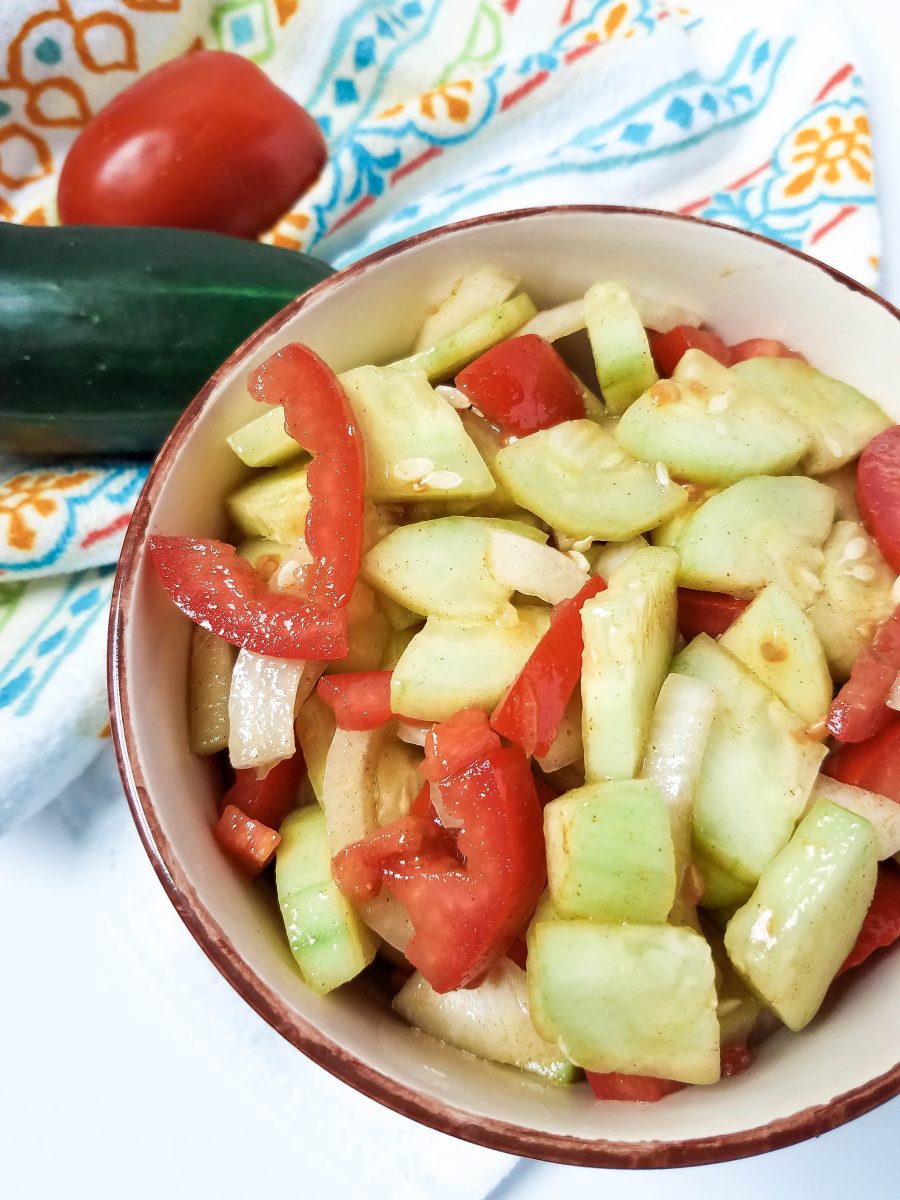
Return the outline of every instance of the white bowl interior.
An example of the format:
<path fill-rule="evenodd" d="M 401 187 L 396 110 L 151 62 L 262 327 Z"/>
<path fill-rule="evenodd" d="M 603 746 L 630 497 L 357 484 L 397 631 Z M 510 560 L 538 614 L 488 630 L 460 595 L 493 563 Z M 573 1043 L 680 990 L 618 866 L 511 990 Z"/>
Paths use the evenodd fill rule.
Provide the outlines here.
<path fill-rule="evenodd" d="M 209 831 L 217 785 L 209 765 L 190 756 L 186 738 L 186 680 L 189 631 L 142 559 L 137 566 L 135 586 L 126 597 L 124 655 L 136 761 L 177 866 L 231 944 L 267 987 L 283 998 L 291 1017 L 306 1021 L 362 1062 L 420 1094 L 425 1103 L 462 1110 L 474 1120 L 498 1120 L 540 1134 L 637 1144 L 732 1135 L 786 1118 L 868 1083 L 900 1062 L 900 953 L 886 956 L 846 981 L 839 1001 L 800 1035 L 778 1034 L 763 1045 L 752 1071 L 709 1088 L 690 1088 L 655 1106 L 596 1104 L 584 1084 L 566 1090 L 547 1087 L 514 1070 L 482 1063 L 411 1031 L 360 986 L 320 999 L 306 989 L 292 963 L 276 912 L 260 887 L 240 882 L 213 844 Z M 807 355 L 814 364 L 861 388 L 900 420 L 900 399 L 894 381 L 900 354 L 900 323 L 882 306 L 800 258 L 738 233 L 650 214 L 553 210 L 454 230 L 411 245 L 324 286 L 237 366 L 222 374 L 204 409 L 174 451 L 165 476 L 157 481 L 149 532 L 223 535 L 223 497 L 243 474 L 223 438 L 257 410 L 245 391 L 247 371 L 289 340 L 307 342 L 338 371 L 365 361 L 384 362 L 408 351 L 423 313 L 462 273 L 483 263 L 518 272 L 539 307 L 571 299 L 599 277 L 617 277 L 643 292 L 676 301 L 706 317 L 729 341 L 757 335 L 781 338 Z"/>

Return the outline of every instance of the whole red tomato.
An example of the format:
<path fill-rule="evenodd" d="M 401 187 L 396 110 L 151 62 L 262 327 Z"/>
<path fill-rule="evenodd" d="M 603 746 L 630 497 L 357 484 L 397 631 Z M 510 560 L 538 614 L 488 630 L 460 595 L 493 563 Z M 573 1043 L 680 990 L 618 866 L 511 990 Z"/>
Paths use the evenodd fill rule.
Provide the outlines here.
<path fill-rule="evenodd" d="M 174 59 L 139 79 L 98 112 L 77 137 L 63 165 L 57 196 L 62 224 L 145 225 L 200 229 L 253 239 L 271 226 L 317 178 L 327 158 L 326 145 L 315 121 L 252 62 L 226 51 L 199 51 Z"/>

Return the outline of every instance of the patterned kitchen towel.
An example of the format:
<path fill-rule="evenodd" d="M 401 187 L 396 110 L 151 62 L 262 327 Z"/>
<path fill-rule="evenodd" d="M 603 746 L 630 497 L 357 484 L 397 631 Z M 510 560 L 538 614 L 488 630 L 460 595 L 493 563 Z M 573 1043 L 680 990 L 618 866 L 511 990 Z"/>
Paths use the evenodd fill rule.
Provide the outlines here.
<path fill-rule="evenodd" d="M 707 0 L 679 4 L 648 0 L 116 0 L 5 0 L 0 6 L 0 217 L 34 223 L 52 221 L 55 180 L 67 147 L 93 111 L 141 72 L 195 46 L 223 47 L 253 57 L 315 115 L 329 143 L 329 164 L 313 188 L 267 237 L 278 245 L 310 250 L 339 266 L 404 236 L 465 216 L 530 204 L 600 202 L 659 206 L 729 222 L 807 249 L 868 283 L 875 281 L 879 240 L 867 110 L 841 8 L 824 0 L 758 0 L 751 6 Z M 0 833 L 56 795 L 102 745 L 103 645 L 110 572 L 141 475 L 77 465 L 60 473 L 9 468 L 0 485 L 0 756 L 17 766 L 0 781 Z"/>

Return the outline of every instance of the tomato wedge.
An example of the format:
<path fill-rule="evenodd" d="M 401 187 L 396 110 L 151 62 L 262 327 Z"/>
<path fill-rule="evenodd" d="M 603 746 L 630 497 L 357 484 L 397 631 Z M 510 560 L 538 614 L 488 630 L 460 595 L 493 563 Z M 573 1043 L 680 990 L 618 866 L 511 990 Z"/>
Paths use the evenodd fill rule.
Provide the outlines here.
<path fill-rule="evenodd" d="M 317 689 L 320 697 L 334 712 L 337 725 L 340 729 L 359 731 L 376 729 L 384 725 L 391 717 L 390 689 L 391 671 L 350 673 L 321 677 Z"/>
<path fill-rule="evenodd" d="M 534 910 L 547 880 L 541 810 L 526 755 L 516 747 L 498 747 L 485 715 L 481 713 L 482 745 L 478 746 L 470 716 L 465 714 L 462 739 L 457 733 L 462 713 L 437 728 L 426 746 L 426 755 L 437 762 L 451 762 L 455 769 L 438 783 L 444 810 L 460 827 L 455 848 L 447 831 L 422 816 L 407 817 L 340 851 L 333 861 L 333 874 L 350 898 L 365 898 L 381 880 L 408 912 L 415 931 L 405 954 L 438 993 L 478 984 L 495 960 L 504 954 Z M 464 764 L 460 746 L 472 747 L 476 756 Z"/>
<path fill-rule="evenodd" d="M 864 522 L 876 540 L 883 555 L 896 572 L 900 572 L 900 426 L 893 426 L 872 439 L 860 457 L 857 474 L 857 498 L 860 511 Z"/>
<path fill-rule="evenodd" d="M 900 803 L 900 715 L 895 715 L 882 731 L 866 741 L 841 746 L 832 751 L 822 767 L 824 773 L 842 782 L 880 794 Z"/>
<path fill-rule="evenodd" d="M 605 589 L 607 583 L 596 575 L 586 583 L 575 596 L 555 607 L 549 629 L 537 645 L 512 685 L 491 716 L 491 723 L 496 731 L 523 749 L 527 755 L 545 756 L 557 734 L 565 710 L 581 675 L 583 643 L 581 619 L 581 608 L 586 601 Z"/>
<path fill-rule="evenodd" d="M 279 761 L 263 778 L 259 778 L 255 768 L 236 770 L 234 783 L 224 795 L 222 809 L 233 806 L 254 820 L 277 830 L 286 817 L 297 805 L 299 788 L 306 776 L 306 767 L 302 754 L 298 751 L 290 758 Z"/>
<path fill-rule="evenodd" d="M 723 593 L 707 592 L 684 588 L 677 588 L 677 624 L 682 636 L 688 641 L 702 633 L 714 638 L 721 636 L 747 606 L 749 601 Z"/>
<path fill-rule="evenodd" d="M 604 1101 L 619 1101 L 648 1103 L 657 1102 L 666 1096 L 687 1087 L 685 1083 L 648 1076 L 630 1075 L 616 1072 L 610 1073 L 602 1073 L 586 1071 L 585 1076 L 596 1099 Z"/>
<path fill-rule="evenodd" d="M 213 540 L 155 535 L 148 538 L 148 546 L 162 584 L 180 610 L 198 624 L 227 641 L 256 653 L 291 659 L 335 660 L 345 657 L 348 651 L 346 616 L 343 612 L 321 609 L 286 592 L 270 591 L 248 561 L 238 557 L 233 546 Z"/>
<path fill-rule="evenodd" d="M 364 449 L 346 394 L 331 369 L 309 348 L 294 342 L 273 354 L 251 375 L 248 384 L 251 395 L 264 402 L 284 406 L 286 432 L 314 456 L 306 474 L 311 503 L 306 522 L 306 541 L 315 563 L 309 589 L 309 599 L 320 606 L 338 608 L 348 603 L 357 578 L 362 555 L 365 475 Z"/>
<path fill-rule="evenodd" d="M 565 421 L 585 417 L 585 409 L 582 394 L 572 373 L 562 358 L 549 342 L 537 335 L 528 334 L 499 343 L 484 353 L 457 375 L 456 384 L 488 420 L 519 438 Z"/>
<path fill-rule="evenodd" d="M 234 805 L 227 805 L 213 830 L 213 834 L 222 849 L 235 864 L 248 875 L 254 876 L 264 869 L 272 859 L 281 839 L 279 833 L 264 824 L 249 817 Z"/>
<path fill-rule="evenodd" d="M 724 341 L 711 331 L 680 324 L 664 334 L 651 330 L 647 331 L 651 349 L 658 373 L 664 377 L 670 377 L 687 349 L 697 348 L 703 351 L 725 366 L 732 365 L 731 351 Z"/>
<path fill-rule="evenodd" d="M 771 357 L 786 358 L 806 361 L 803 355 L 798 352 L 792 350 L 779 340 L 763 338 L 753 338 L 730 346 L 731 365 L 756 357 Z"/>
<path fill-rule="evenodd" d="M 854 664 L 850 678 L 843 686 L 832 704 L 827 721 L 828 730 L 839 742 L 850 743 L 863 742 L 879 733 L 892 723 L 896 714 L 885 705 L 900 670 L 900 605 L 879 628 L 871 645 L 862 651 Z"/>
<path fill-rule="evenodd" d="M 876 951 L 892 944 L 900 938 L 900 871 L 893 863 L 885 862 L 880 865 L 873 899 L 853 948 L 839 970 L 838 975 L 860 964 Z"/>
<path fill-rule="evenodd" d="M 478 709 L 471 708 L 461 710 L 445 722 L 434 726 L 425 740 L 425 759 L 419 769 L 426 779 L 435 782 L 464 770 L 472 762 L 500 748 L 500 738 L 490 728 L 483 712 Z"/>

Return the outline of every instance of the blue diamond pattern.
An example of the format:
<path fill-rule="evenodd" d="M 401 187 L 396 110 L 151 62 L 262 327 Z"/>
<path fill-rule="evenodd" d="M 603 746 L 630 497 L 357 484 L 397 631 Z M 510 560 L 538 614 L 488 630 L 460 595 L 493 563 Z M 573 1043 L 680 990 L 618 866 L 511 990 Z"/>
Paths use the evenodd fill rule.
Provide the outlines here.
<path fill-rule="evenodd" d="M 359 39 L 356 43 L 354 50 L 354 65 L 355 69 L 360 70 L 370 66 L 375 60 L 375 38 L 368 36 Z"/>
<path fill-rule="evenodd" d="M 718 113 L 718 102 L 714 95 L 708 92 L 705 92 L 700 102 L 700 107 L 714 116 Z"/>
<path fill-rule="evenodd" d="M 335 103 L 339 105 L 349 104 L 358 101 L 358 92 L 355 84 L 352 79 L 343 78 L 335 79 L 334 88 Z"/>
<path fill-rule="evenodd" d="M 646 123 L 629 123 L 622 132 L 622 140 L 638 145 L 644 145 L 651 134 L 653 129 L 652 124 Z"/>
<path fill-rule="evenodd" d="M 401 11 L 403 16 L 409 19 L 422 15 L 422 6 L 419 0 L 409 0 L 402 7 Z"/>
<path fill-rule="evenodd" d="M 751 87 L 745 84 L 729 88 L 729 93 L 731 97 L 738 97 L 743 98 L 749 101 L 753 100 L 753 93 Z"/>
<path fill-rule="evenodd" d="M 395 39 L 396 35 L 392 26 L 383 16 L 378 16 L 376 23 L 376 32 L 380 37 Z"/>
<path fill-rule="evenodd" d="M 770 42 L 767 40 L 760 44 L 754 52 L 751 62 L 751 66 L 754 73 L 760 69 L 770 58 Z"/>
<path fill-rule="evenodd" d="M 675 97 L 668 106 L 664 115 L 669 120 L 683 129 L 687 129 L 691 126 L 693 119 L 693 109 L 691 105 L 681 97 Z"/>

